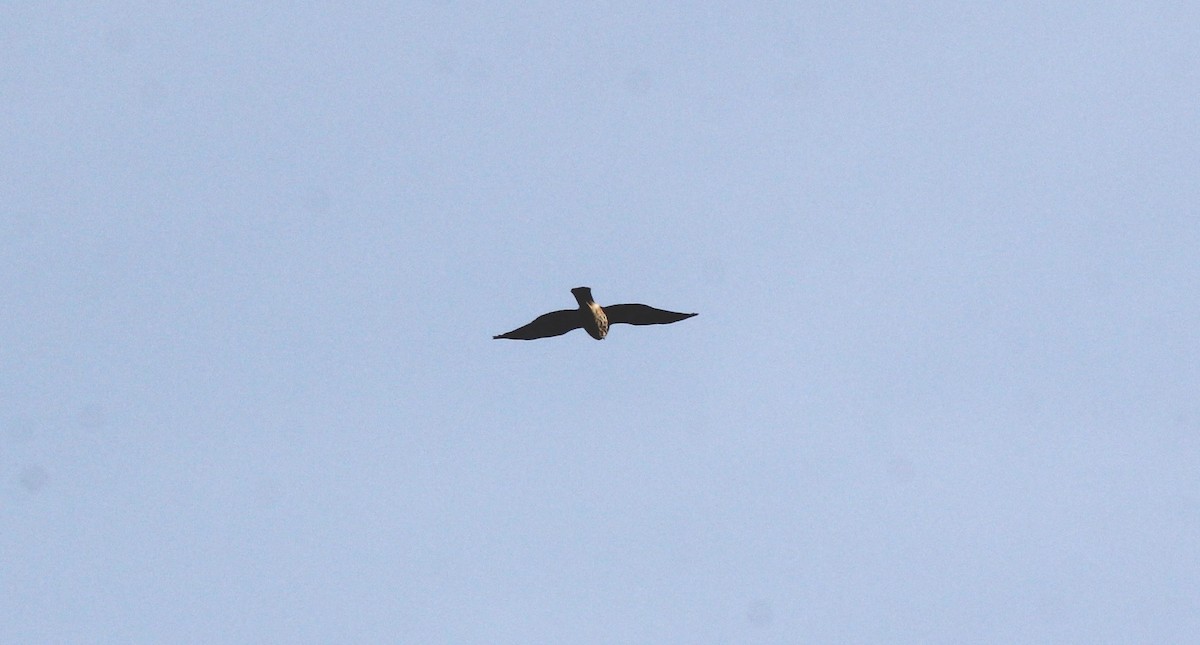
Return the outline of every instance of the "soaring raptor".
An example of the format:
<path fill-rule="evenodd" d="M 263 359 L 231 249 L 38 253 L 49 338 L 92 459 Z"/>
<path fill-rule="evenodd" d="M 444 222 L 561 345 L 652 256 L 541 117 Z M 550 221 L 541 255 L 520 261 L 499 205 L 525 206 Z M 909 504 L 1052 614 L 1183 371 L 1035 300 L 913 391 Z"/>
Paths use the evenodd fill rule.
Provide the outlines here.
<path fill-rule="evenodd" d="M 635 325 L 667 324 L 677 322 L 698 315 L 694 313 L 679 313 L 658 309 L 642 304 L 619 304 L 602 307 L 594 301 L 589 287 L 578 287 L 571 290 L 579 305 L 577 309 L 553 311 L 542 315 L 526 325 L 492 338 L 503 339 L 530 340 L 558 336 L 581 327 L 596 340 L 604 340 L 610 324 L 625 323 Z"/>

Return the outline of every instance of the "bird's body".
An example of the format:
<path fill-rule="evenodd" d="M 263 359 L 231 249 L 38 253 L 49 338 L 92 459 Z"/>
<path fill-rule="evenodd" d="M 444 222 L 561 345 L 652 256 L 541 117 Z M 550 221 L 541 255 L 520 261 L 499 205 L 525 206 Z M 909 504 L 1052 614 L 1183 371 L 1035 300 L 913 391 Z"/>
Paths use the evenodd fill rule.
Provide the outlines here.
<path fill-rule="evenodd" d="M 579 311 L 582 317 L 582 324 L 585 331 L 596 340 L 602 340 L 607 336 L 609 325 L 609 320 L 603 308 L 593 300 L 589 287 L 579 287 L 571 290 L 580 306 Z"/>
<path fill-rule="evenodd" d="M 499 339 L 531 340 L 561 335 L 581 327 L 595 340 L 604 340 L 611 324 L 624 323 L 637 325 L 668 324 L 698 315 L 694 313 L 686 314 L 662 310 L 640 304 L 626 304 L 614 305 L 604 308 L 595 302 L 589 287 L 578 287 L 571 290 L 579 305 L 578 309 L 554 311 L 540 316 L 530 323 L 518 329 L 493 337 Z"/>

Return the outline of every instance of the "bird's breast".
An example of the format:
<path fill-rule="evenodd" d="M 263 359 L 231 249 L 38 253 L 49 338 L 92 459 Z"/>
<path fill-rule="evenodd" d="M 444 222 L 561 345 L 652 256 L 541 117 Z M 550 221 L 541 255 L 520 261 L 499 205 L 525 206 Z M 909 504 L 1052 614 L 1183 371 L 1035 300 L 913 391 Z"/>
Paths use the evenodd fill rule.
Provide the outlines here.
<path fill-rule="evenodd" d="M 588 305 L 587 309 L 584 313 L 584 325 L 585 329 L 591 336 L 597 340 L 603 340 L 607 333 L 609 325 L 608 318 L 602 307 L 593 302 Z"/>

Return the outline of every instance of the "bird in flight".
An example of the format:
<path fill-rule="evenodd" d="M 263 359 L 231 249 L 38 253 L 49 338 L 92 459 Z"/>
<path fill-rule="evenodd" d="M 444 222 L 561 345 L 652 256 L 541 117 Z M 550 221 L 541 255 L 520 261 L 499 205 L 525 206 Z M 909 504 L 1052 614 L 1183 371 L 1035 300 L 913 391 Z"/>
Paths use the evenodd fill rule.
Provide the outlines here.
<path fill-rule="evenodd" d="M 498 339 L 531 340 L 558 336 L 581 327 L 596 340 L 603 340 L 607 334 L 610 324 L 624 323 L 635 325 L 649 325 L 674 323 L 697 315 L 696 313 L 679 313 L 658 309 L 642 304 L 619 304 L 602 307 L 593 300 L 590 287 L 578 287 L 571 290 L 579 305 L 577 309 L 555 311 L 541 315 L 530 323 L 511 331 L 492 337 Z"/>

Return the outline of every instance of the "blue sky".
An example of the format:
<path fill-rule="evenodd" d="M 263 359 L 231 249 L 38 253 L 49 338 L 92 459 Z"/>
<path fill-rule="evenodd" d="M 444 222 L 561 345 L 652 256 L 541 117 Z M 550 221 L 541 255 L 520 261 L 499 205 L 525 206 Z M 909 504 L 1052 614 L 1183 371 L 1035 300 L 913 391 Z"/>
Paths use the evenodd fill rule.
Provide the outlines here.
<path fill-rule="evenodd" d="M 419 2 L 302 7 L 266 2 L 203 7 L 125 3 L 17 3 L 0 14 L 0 379 L 0 642 L 401 642 L 405 643 L 1186 642 L 1200 630 L 1200 359 L 1196 331 L 1200 316 L 1200 12 L 1181 3 L 842 3 L 663 6 Z M 641 302 L 701 316 L 668 327 L 617 327 L 600 343 L 579 332 L 531 343 L 490 340 L 548 310 L 571 307 L 571 287 L 591 286 L 599 303 Z"/>

